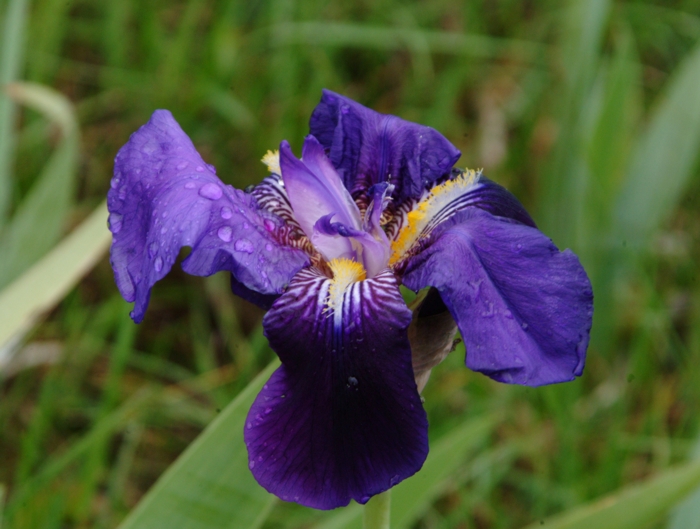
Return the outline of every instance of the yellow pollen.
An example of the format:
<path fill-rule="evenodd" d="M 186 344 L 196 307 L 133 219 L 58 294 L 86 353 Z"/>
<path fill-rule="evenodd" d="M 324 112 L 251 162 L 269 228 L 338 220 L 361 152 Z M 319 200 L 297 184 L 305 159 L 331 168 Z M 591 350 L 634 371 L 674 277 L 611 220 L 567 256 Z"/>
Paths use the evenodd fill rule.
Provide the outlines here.
<path fill-rule="evenodd" d="M 464 173 L 433 188 L 422 198 L 406 216 L 405 224 L 391 246 L 392 253 L 389 261 L 389 265 L 394 265 L 403 258 L 408 250 L 422 237 L 429 235 L 424 233 L 425 229 L 436 214 L 465 192 L 469 188 L 476 183 L 481 175 L 481 170 L 477 171 L 466 169 Z"/>
<path fill-rule="evenodd" d="M 279 151 L 277 150 L 274 151 L 268 150 L 261 160 L 268 168 L 269 172 L 280 175 L 281 173 L 280 165 L 279 160 Z"/>
<path fill-rule="evenodd" d="M 342 300 L 344 294 L 348 287 L 352 284 L 366 279 L 366 271 L 361 263 L 347 258 L 338 258 L 330 261 L 328 265 L 333 274 L 329 288 L 328 295 L 326 302 L 326 309 L 335 311 L 341 308 Z"/>

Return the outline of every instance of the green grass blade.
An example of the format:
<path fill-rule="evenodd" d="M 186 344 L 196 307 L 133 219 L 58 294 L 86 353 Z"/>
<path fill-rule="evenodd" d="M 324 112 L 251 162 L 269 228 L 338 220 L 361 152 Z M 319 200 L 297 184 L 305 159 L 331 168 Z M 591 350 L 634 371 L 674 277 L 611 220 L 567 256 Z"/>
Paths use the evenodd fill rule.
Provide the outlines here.
<path fill-rule="evenodd" d="M 496 421 L 490 417 L 472 420 L 453 430 L 431 446 L 428 457 L 422 469 L 414 476 L 401 483 L 392 489 L 391 523 L 393 529 L 410 528 L 435 500 L 451 485 L 455 470 L 459 470 L 459 463 L 464 460 L 468 452 L 486 440 L 490 434 Z M 343 509 L 318 525 L 315 529 L 360 529 L 362 525 L 362 506 L 355 504 Z"/>
<path fill-rule="evenodd" d="M 74 185 L 76 178 L 79 148 L 79 135 L 72 105 L 62 94 L 43 86 L 29 83 L 15 83 L 8 86 L 7 91 L 12 98 L 36 109 L 59 126 L 62 132 L 62 139 L 29 192 L 20 205 L 0 238 L 0 255 L 4 256 L 0 263 L 0 289 L 6 285 L 40 258 L 58 241 L 62 233 L 65 219 L 72 205 Z"/>
<path fill-rule="evenodd" d="M 255 528 L 260 526 L 276 499 L 257 484 L 248 468 L 247 452 L 243 440 L 244 423 L 249 409 L 255 397 L 279 363 L 274 361 L 248 385 L 187 449 L 159 480 L 119 528 L 124 529 L 152 529 L 177 527 L 190 529 Z"/>
<path fill-rule="evenodd" d="M 11 0 L 7 3 L 2 34 L 0 38 L 0 87 L 15 81 L 19 78 L 22 68 L 28 5 L 28 0 Z M 14 125 L 16 110 L 14 102 L 0 91 L 0 229 L 4 225 L 10 207 L 12 186 L 12 168 L 15 140 Z"/>
<path fill-rule="evenodd" d="M 640 247 L 669 214 L 677 203 L 693 172 L 700 148 L 700 100 L 698 96 L 700 84 L 700 45 L 698 45 L 678 68 L 661 97 L 647 129 L 637 144 L 617 206 L 618 239 L 633 247 Z"/>
<path fill-rule="evenodd" d="M 674 510 L 669 520 L 668 529 L 700 529 L 700 486 L 695 491 Z M 700 461 L 700 439 L 696 444 L 693 456 L 693 460 Z"/>
<path fill-rule="evenodd" d="M 274 44 L 279 45 L 299 44 L 314 45 L 342 46 L 385 50 L 414 49 L 417 42 L 421 42 L 426 50 L 435 53 L 493 59 L 506 54 L 512 59 L 528 62 L 539 60 L 546 49 L 543 45 L 532 41 L 513 39 L 501 39 L 488 36 L 442 31 L 433 31 L 417 29 L 362 24 L 323 22 L 285 22 L 274 25 L 271 29 Z"/>
<path fill-rule="evenodd" d="M 3 354 L 27 332 L 40 316 L 62 299 L 65 295 L 95 264 L 102 256 L 110 243 L 111 235 L 106 226 L 107 212 L 105 203 L 96 209 L 85 221 L 47 255 L 16 280 L 0 292 L 0 368 L 3 362 Z"/>
<path fill-rule="evenodd" d="M 670 469 L 643 484 L 627 487 L 616 493 L 548 520 L 531 524 L 525 529 L 537 529 L 544 526 L 548 529 L 638 529 L 648 526 L 670 510 L 691 491 L 700 484 L 700 460 Z"/>

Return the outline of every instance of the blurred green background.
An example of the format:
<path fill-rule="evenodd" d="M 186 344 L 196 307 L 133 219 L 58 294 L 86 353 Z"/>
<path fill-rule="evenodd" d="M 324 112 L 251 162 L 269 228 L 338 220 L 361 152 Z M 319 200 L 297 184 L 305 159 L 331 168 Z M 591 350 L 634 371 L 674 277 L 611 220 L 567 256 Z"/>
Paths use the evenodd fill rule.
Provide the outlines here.
<path fill-rule="evenodd" d="M 463 152 L 459 165 L 480 169 L 516 194 L 555 243 L 577 252 L 593 280 L 596 302 L 593 335 L 584 376 L 572 383 L 542 388 L 508 387 L 464 369 L 462 347 L 436 369 L 425 393 L 433 451 L 444 459 L 410 495 L 395 494 L 396 527 L 493 529 L 545 524 L 545 518 L 653 477 L 700 454 L 700 284 L 697 277 L 700 258 L 700 0 L 480 0 L 476 1 L 322 0 L 2 0 L 0 8 L 0 208 L 0 370 L 0 503 L 6 528 L 116 527 L 175 459 L 273 357 L 260 330 L 261 311 L 230 294 L 227 277 L 193 278 L 176 269 L 155 288 L 144 324 L 134 326 L 114 284 L 105 249 L 107 234 L 103 209 L 89 217 L 106 196 L 115 153 L 156 108 L 169 108 L 207 161 L 214 164 L 223 180 L 239 188 L 255 183 L 266 175 L 261 156 L 287 138 L 298 152 L 322 88 L 338 91 L 372 108 L 437 128 Z M 227 527 L 297 528 L 353 526 L 352 509 L 325 514 L 267 499 L 255 490 L 261 505 L 249 523 L 230 517 Z M 700 496 L 668 518 L 668 509 L 700 482 L 699 475 L 651 510 L 662 494 L 652 493 L 620 509 L 626 523 L 676 529 L 700 528 Z M 218 514 L 202 503 L 203 491 L 191 486 L 192 499 L 179 498 L 200 521 L 170 527 L 219 527 Z M 59 259 L 48 251 L 84 220 L 93 228 Z M 232 494 L 219 500 L 224 509 L 246 510 Z M 20 275 L 36 262 L 44 266 L 22 284 Z M 255 488 L 242 460 L 241 482 Z"/>

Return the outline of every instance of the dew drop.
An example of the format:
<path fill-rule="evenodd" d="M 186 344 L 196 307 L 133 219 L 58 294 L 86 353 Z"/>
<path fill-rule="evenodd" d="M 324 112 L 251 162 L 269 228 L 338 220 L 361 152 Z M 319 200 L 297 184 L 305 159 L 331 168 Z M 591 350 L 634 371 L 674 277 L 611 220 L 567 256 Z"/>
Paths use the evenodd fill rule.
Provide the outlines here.
<path fill-rule="evenodd" d="M 196 171 L 199 172 L 204 172 L 204 167 L 200 165 L 196 167 Z"/>
<path fill-rule="evenodd" d="M 503 314 L 506 318 L 511 319 L 513 318 L 512 312 L 509 310 L 505 310 Z"/>
<path fill-rule="evenodd" d="M 394 475 L 391 479 L 390 481 L 390 485 L 388 486 L 392 487 L 396 485 L 400 480 L 400 479 L 399 475 Z"/>
<path fill-rule="evenodd" d="M 246 426 L 247 426 L 247 429 L 252 429 L 253 426 L 251 422 L 248 422 Z"/>
<path fill-rule="evenodd" d="M 109 218 L 109 230 L 114 234 L 118 234 L 122 227 L 122 223 L 123 215 L 115 213 L 110 213 Z"/>
<path fill-rule="evenodd" d="M 350 387 L 354 388 L 358 386 L 358 381 L 356 377 L 350 376 L 347 381 L 348 385 L 348 387 Z"/>
<path fill-rule="evenodd" d="M 243 223 L 243 228 L 244 230 L 248 230 L 250 227 L 250 225 L 246 222 Z"/>
<path fill-rule="evenodd" d="M 249 468 L 252 469 L 253 469 L 255 465 L 255 461 L 251 460 L 249 463 Z"/>
<path fill-rule="evenodd" d="M 230 208 L 225 206 L 221 208 L 220 215 L 223 219 L 227 220 L 231 218 L 232 216 L 232 212 Z"/>
<path fill-rule="evenodd" d="M 236 241 L 233 248 L 237 251 L 252 254 L 254 250 L 254 245 L 247 239 L 243 238 Z"/>
<path fill-rule="evenodd" d="M 528 325 L 528 324 L 523 322 L 521 326 L 523 330 L 527 330 L 529 326 Z"/>
<path fill-rule="evenodd" d="M 195 183 L 191 181 L 190 181 L 186 183 L 184 187 L 187 189 L 194 189 L 195 187 Z"/>
<path fill-rule="evenodd" d="M 367 495 L 360 497 L 360 503 L 363 504 L 367 503 L 371 497 L 372 496 Z"/>
<path fill-rule="evenodd" d="M 272 412 L 272 408 L 271 407 L 267 407 L 264 412 L 266 415 L 271 413 Z"/>
<path fill-rule="evenodd" d="M 220 239 L 225 242 L 230 242 L 232 238 L 232 228 L 228 226 L 223 226 L 218 229 L 217 234 Z"/>
<path fill-rule="evenodd" d="M 258 456 L 258 462 L 262 462 L 264 458 L 262 457 L 264 456 Z"/>
<path fill-rule="evenodd" d="M 148 247 L 148 254 L 150 259 L 154 258 L 157 250 L 158 246 L 156 242 L 152 242 Z"/>
<path fill-rule="evenodd" d="M 213 173 L 216 174 L 216 170 L 214 166 L 211 164 L 206 164 L 207 168 Z"/>
<path fill-rule="evenodd" d="M 118 194 L 118 196 L 120 200 L 124 200 L 126 198 L 127 192 L 127 187 L 128 186 L 124 185 L 120 187 Z"/>
<path fill-rule="evenodd" d="M 267 243 L 265 247 L 267 251 L 271 251 L 273 250 L 273 246 L 269 243 Z"/>
<path fill-rule="evenodd" d="M 275 227 L 275 223 L 271 220 L 269 219 L 265 219 L 264 222 L 264 226 L 267 231 L 270 232 L 274 231 Z"/>
<path fill-rule="evenodd" d="M 179 170 L 183 170 L 184 169 L 188 166 L 188 162 L 184 161 L 182 161 L 177 165 L 177 169 Z"/>
<path fill-rule="evenodd" d="M 163 266 L 163 261 L 161 257 L 157 257 L 154 263 L 154 268 L 156 272 L 160 272 L 162 270 Z"/>
<path fill-rule="evenodd" d="M 204 185 L 199 189 L 199 195 L 210 200 L 218 200 L 222 195 L 222 191 L 220 187 L 216 184 L 212 183 L 208 183 Z"/>

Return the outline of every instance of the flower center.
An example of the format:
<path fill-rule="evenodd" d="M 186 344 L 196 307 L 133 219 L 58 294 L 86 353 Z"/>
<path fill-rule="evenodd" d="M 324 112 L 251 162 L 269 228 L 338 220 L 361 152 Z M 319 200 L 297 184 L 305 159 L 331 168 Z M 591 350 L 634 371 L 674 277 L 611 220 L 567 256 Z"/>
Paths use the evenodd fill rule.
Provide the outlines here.
<path fill-rule="evenodd" d="M 381 215 L 393 187 L 387 183 L 375 185 L 369 191 L 371 203 L 363 219 L 357 206 L 321 146 L 313 136 L 308 136 L 304 144 L 301 161 L 294 156 L 287 142 L 281 144 L 279 157 L 281 174 L 294 216 L 315 249 L 330 263 L 335 260 L 355 261 L 370 279 L 386 268 L 389 260 L 390 244 L 380 224 Z"/>

